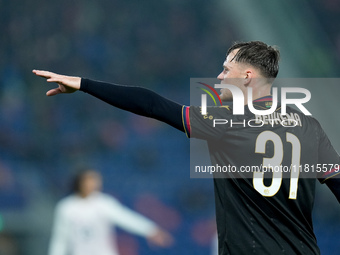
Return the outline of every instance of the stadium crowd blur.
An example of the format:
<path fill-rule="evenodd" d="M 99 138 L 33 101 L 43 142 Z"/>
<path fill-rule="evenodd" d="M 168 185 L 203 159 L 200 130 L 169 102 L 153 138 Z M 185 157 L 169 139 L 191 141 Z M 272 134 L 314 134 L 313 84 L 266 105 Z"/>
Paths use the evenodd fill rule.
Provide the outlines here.
<path fill-rule="evenodd" d="M 173 234 L 176 240 L 173 250 L 161 250 L 162 254 L 209 254 L 210 242 L 214 235 L 214 209 L 212 180 L 189 179 L 189 143 L 185 135 L 161 123 L 117 110 L 81 92 L 71 96 L 63 95 L 56 99 L 43 96 L 48 86 L 31 74 L 33 68 L 126 84 L 141 85 L 182 103 L 189 104 L 189 83 L 191 77 L 215 77 L 219 72 L 227 49 L 232 41 L 239 39 L 237 26 L 229 18 L 220 6 L 220 1 L 189 0 L 185 1 L 166 0 L 162 1 L 74 0 L 48 1 L 0 0 L 0 186 L 0 254 L 15 255 L 45 254 L 50 233 L 53 209 L 57 200 L 66 195 L 70 177 L 79 166 L 90 165 L 100 170 L 104 178 L 105 191 L 129 206 L 145 215 Z M 333 43 L 337 62 L 340 63 L 340 33 L 333 27 L 337 25 L 334 21 L 339 15 L 340 5 L 337 1 L 320 1 L 313 3 L 313 10 L 320 19 Z M 160 251 L 150 249 L 144 241 L 121 232 L 118 239 L 122 255 L 147 254 L 160 254 Z M 324 231 L 318 238 L 320 245 L 324 244 L 324 251 L 336 236 L 334 232 L 326 231 L 335 216 L 331 210 L 323 213 L 322 220 L 317 222 Z M 313 72 L 306 70 L 305 77 Z"/>

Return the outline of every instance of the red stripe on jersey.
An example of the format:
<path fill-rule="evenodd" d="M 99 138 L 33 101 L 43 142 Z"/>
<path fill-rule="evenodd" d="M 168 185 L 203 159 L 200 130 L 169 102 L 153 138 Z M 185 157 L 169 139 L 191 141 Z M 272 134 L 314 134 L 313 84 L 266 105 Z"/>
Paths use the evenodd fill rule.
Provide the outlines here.
<path fill-rule="evenodd" d="M 334 168 L 329 171 L 325 172 L 322 176 L 323 179 L 326 179 L 332 177 L 334 175 L 339 173 L 339 167 L 336 167 Z"/>
<path fill-rule="evenodd" d="M 190 107 L 184 106 L 182 108 L 182 121 L 184 129 L 185 132 L 188 138 L 190 138 L 191 129 L 190 125 L 189 110 Z"/>
<path fill-rule="evenodd" d="M 190 122 L 189 111 L 190 107 L 186 107 L 185 112 L 186 110 L 185 114 L 186 122 L 188 130 L 189 136 L 191 133 L 191 129 Z"/>

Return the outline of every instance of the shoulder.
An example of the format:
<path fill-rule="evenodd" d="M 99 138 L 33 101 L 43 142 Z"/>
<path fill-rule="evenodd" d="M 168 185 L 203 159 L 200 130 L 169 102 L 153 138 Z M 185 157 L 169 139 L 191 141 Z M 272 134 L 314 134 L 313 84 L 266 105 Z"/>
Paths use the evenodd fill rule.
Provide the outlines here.
<path fill-rule="evenodd" d="M 62 207 L 68 204 L 73 203 L 76 199 L 75 195 L 71 195 L 67 196 L 61 199 L 57 204 L 57 206 Z"/>
<path fill-rule="evenodd" d="M 112 196 L 111 195 L 99 192 L 98 191 L 95 195 L 94 193 L 94 198 L 95 198 L 97 202 L 105 204 L 118 204 L 118 205 L 120 204 L 118 200 Z"/>
<path fill-rule="evenodd" d="M 300 111 L 296 109 L 289 106 L 287 106 L 287 113 L 293 113 L 294 115 L 298 115 L 303 121 L 316 126 L 316 127 L 321 128 L 321 126 L 318 120 L 311 115 L 306 115 Z"/>
<path fill-rule="evenodd" d="M 64 213 L 74 206 L 75 203 L 77 199 L 76 200 L 76 196 L 72 195 L 66 197 L 61 199 L 56 205 L 55 210 L 58 213 Z"/>

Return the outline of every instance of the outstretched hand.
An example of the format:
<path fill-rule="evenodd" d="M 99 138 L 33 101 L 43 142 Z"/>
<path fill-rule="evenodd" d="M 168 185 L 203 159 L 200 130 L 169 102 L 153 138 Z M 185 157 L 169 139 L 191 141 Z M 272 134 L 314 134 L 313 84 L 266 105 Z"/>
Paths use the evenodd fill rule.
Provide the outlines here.
<path fill-rule="evenodd" d="M 148 241 L 150 245 L 155 245 L 163 248 L 170 247 L 174 242 L 174 240 L 170 233 L 169 233 L 166 231 L 161 229 L 157 229 L 155 233 L 148 237 Z"/>
<path fill-rule="evenodd" d="M 81 79 L 80 77 L 77 77 L 62 75 L 57 74 L 52 72 L 39 70 L 33 70 L 33 73 L 39 76 L 47 79 L 47 82 L 54 82 L 58 84 L 58 87 L 47 91 L 46 95 L 49 96 L 53 96 L 62 93 L 72 93 L 80 89 Z"/>

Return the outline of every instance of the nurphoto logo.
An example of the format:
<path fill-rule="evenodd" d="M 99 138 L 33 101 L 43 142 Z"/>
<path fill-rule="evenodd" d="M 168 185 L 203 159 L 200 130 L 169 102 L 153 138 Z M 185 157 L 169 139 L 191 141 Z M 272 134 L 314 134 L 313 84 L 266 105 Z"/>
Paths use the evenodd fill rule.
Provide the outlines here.
<path fill-rule="evenodd" d="M 308 115 L 313 115 L 302 105 L 307 102 L 311 99 L 311 95 L 310 91 L 304 88 L 292 87 L 282 87 L 281 90 L 281 115 L 286 115 L 286 109 L 287 105 L 295 105 L 303 114 Z M 233 98 L 233 115 L 244 115 L 244 102 L 245 102 L 243 93 L 241 89 L 234 85 L 226 84 L 215 84 L 214 87 L 223 89 L 221 88 L 229 89 L 232 94 Z M 278 102 L 277 88 L 275 87 L 272 88 L 272 104 L 271 108 L 264 110 L 259 110 L 254 108 L 253 103 L 252 92 L 252 88 L 248 86 L 247 90 L 248 94 L 247 103 L 249 109 L 253 114 L 258 115 L 268 115 L 272 114 L 276 110 Z M 206 94 L 201 94 L 201 101 L 202 115 L 207 115 L 207 98 Z M 298 98 L 292 99 L 286 97 L 288 93 L 299 93 L 305 96 L 302 98 Z M 215 89 L 210 86 L 209 87 L 216 95 L 217 93 Z M 212 97 L 211 93 L 205 89 L 204 91 L 209 93 L 210 97 Z M 219 101 L 221 99 L 217 94 Z M 216 106 L 215 99 L 214 101 Z"/>

